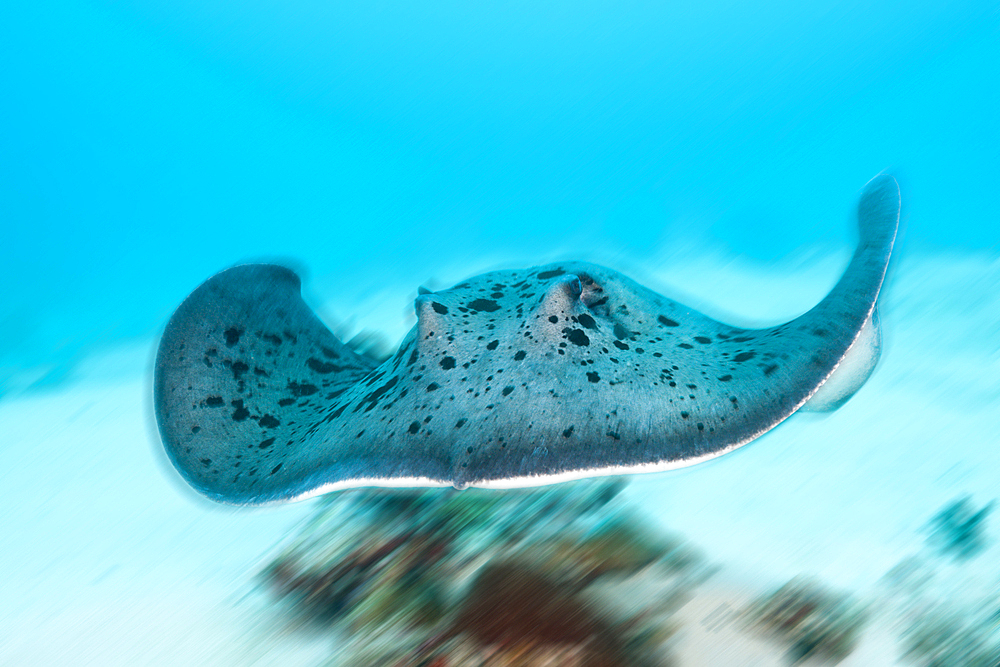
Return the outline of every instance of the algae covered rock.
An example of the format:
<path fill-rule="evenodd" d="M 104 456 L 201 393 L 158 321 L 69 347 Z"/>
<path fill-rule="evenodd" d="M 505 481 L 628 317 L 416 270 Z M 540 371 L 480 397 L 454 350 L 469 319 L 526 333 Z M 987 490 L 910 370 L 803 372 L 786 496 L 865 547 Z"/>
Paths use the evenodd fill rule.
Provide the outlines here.
<path fill-rule="evenodd" d="M 974 508 L 970 497 L 964 497 L 949 504 L 940 510 L 928 524 L 928 544 L 942 555 L 948 555 L 960 560 L 971 558 L 983 550 L 986 541 L 985 534 L 985 521 L 993 509 L 992 501 L 979 509 Z"/>
<path fill-rule="evenodd" d="M 360 489 L 329 496 L 319 503 L 316 514 L 261 572 L 261 579 L 285 611 L 290 625 L 327 631 L 338 638 L 330 664 L 371 665 L 552 665 L 637 667 L 669 664 L 663 646 L 675 629 L 669 617 L 709 571 L 703 559 L 679 539 L 652 529 L 627 508 L 618 493 L 624 483 L 618 480 L 589 480 L 552 487 L 510 491 L 435 489 Z"/>
<path fill-rule="evenodd" d="M 830 662 L 839 662 L 853 651 L 868 620 L 866 608 L 845 595 L 834 594 L 817 583 L 803 579 L 794 579 L 771 594 L 760 598 L 744 611 L 744 617 L 750 627 L 774 638 L 787 646 L 787 656 L 793 664 L 809 659 L 817 659 Z"/>

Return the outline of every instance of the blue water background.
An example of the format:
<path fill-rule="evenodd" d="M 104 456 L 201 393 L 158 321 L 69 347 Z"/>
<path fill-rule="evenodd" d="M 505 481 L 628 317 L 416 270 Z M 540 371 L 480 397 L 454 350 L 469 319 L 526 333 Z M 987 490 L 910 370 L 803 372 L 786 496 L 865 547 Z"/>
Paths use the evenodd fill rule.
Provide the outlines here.
<path fill-rule="evenodd" d="M 56 385 L 93 351 L 155 336 L 177 303 L 206 276 L 238 262 L 269 258 L 295 262 L 324 300 L 403 283 L 401 310 L 422 281 L 463 279 L 444 267 L 490 265 L 492 257 L 619 259 L 624 266 L 648 266 L 676 247 L 702 246 L 771 263 L 805 246 L 849 247 L 849 211 L 862 184 L 881 170 L 892 170 L 904 185 L 904 248 L 996 252 L 1000 246 L 1000 122 L 1000 35 L 996 2 L 724 2 L 466 2 L 433 0 L 323 2 L 186 0 L 118 2 L 40 0 L 3 4 L 0 22 L 0 394 Z"/>
<path fill-rule="evenodd" d="M 0 663 L 19 665 L 248 664 L 241 614 L 270 605 L 244 601 L 262 561 L 316 505 L 303 503 L 254 510 L 220 506 L 191 491 L 165 458 L 151 412 L 151 361 L 158 334 L 179 302 L 208 275 L 239 262 L 278 259 L 304 272 L 306 298 L 332 323 L 352 330 L 384 324 L 396 343 L 419 286 L 446 287 L 484 269 L 522 267 L 568 257 L 602 262 L 715 315 L 788 319 L 814 304 L 839 275 L 853 247 L 852 209 L 865 182 L 885 169 L 898 176 L 904 199 L 901 231 L 882 301 L 886 345 L 879 368 L 855 399 L 830 416 L 797 415 L 753 445 L 691 469 L 632 478 L 624 494 L 654 525 L 681 534 L 722 569 L 711 585 L 748 581 L 760 590 L 803 574 L 883 602 L 882 575 L 917 555 L 942 582 L 939 593 L 989 632 L 996 627 L 1000 481 L 996 453 L 1000 395 L 1000 9 L 990 2 L 671 1 L 422 1 L 16 0 L 0 3 L 0 503 Z M 928 548 L 928 521 L 966 495 L 973 509 L 995 508 L 981 530 L 986 551 L 966 562 Z M 276 645 L 274 665 L 320 664 L 334 643 L 322 635 L 310 660 L 298 635 Z"/>

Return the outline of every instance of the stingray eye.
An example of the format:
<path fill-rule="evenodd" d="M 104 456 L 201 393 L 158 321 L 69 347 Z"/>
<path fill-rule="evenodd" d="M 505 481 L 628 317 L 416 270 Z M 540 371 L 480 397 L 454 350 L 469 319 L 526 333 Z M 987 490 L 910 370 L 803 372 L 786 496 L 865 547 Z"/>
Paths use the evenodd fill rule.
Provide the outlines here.
<path fill-rule="evenodd" d="M 573 298 L 577 298 L 582 294 L 583 288 L 580 278 L 576 276 L 568 276 L 566 280 L 566 287 L 567 291 Z"/>
<path fill-rule="evenodd" d="M 564 274 L 552 282 L 546 290 L 550 294 L 556 294 L 565 295 L 574 300 L 580 297 L 583 291 L 583 286 L 579 277 L 574 274 Z"/>
<path fill-rule="evenodd" d="M 606 305 L 608 300 L 601 285 L 595 281 L 592 277 L 584 273 L 580 273 L 579 278 L 582 284 L 582 293 L 580 297 L 584 304 L 592 310 L 601 311 L 607 311 Z"/>

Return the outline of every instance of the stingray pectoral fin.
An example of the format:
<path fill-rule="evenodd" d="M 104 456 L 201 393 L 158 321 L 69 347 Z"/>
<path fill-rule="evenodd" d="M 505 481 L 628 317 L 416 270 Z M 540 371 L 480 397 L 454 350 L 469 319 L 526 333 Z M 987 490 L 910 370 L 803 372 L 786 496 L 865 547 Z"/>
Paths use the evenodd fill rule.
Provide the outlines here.
<path fill-rule="evenodd" d="M 324 469 L 324 479 L 336 479 L 339 470 L 342 477 L 361 476 L 365 467 L 364 452 L 354 451 L 348 445 L 316 453 L 313 434 L 320 429 L 339 394 L 348 391 L 376 365 L 340 342 L 300 298 L 300 280 L 292 271 L 276 265 L 239 265 L 215 275 L 195 290 L 176 311 L 166 327 L 157 354 L 154 382 L 154 407 L 163 443 L 172 462 L 190 484 L 212 499 L 235 503 L 258 503 L 297 497 L 316 487 L 320 466 Z"/>
<path fill-rule="evenodd" d="M 877 306 L 871 316 L 865 323 L 858 337 L 845 355 L 836 369 L 800 409 L 809 411 L 827 412 L 836 410 L 848 401 L 866 382 L 873 372 L 881 356 L 881 328 Z"/>

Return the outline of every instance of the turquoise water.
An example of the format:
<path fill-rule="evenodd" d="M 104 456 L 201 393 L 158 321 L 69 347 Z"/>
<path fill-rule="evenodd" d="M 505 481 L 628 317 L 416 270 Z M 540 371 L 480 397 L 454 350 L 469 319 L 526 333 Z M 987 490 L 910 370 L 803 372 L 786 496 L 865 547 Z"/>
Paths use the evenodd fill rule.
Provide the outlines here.
<path fill-rule="evenodd" d="M 714 581 L 778 585 L 802 573 L 881 601 L 886 572 L 934 579 L 920 594 L 961 601 L 970 624 L 999 607 L 995 572 L 1000 540 L 990 503 L 1000 497 L 996 426 L 1000 418 L 1000 122 L 1000 16 L 995 2 L 698 2 L 249 2 L 139 0 L 131 3 L 37 1 L 0 7 L 0 502 L 8 541 L 0 551 L 0 621 L 14 632 L 0 641 L 3 664 L 246 664 L 244 621 L 235 611 L 259 563 L 316 504 L 257 510 L 219 508 L 182 483 L 163 455 L 150 411 L 151 359 L 166 320 L 185 296 L 210 274 L 243 261 L 280 261 L 303 273 L 306 300 L 341 332 L 378 331 L 393 346 L 414 321 L 411 304 L 419 286 L 443 288 L 486 270 L 523 267 L 568 258 L 603 263 L 728 322 L 772 324 L 799 315 L 822 298 L 845 265 L 854 242 L 852 212 L 863 184 L 884 170 L 899 179 L 903 200 L 900 234 L 881 301 L 885 343 L 879 368 L 854 399 L 829 417 L 797 415 L 756 443 L 708 464 L 632 480 L 622 495 L 660 528 L 684 535 L 724 572 Z M 327 640 L 246 648 L 266 664 L 317 664 L 331 655 Z M 876 633 L 852 665 L 888 666 Z"/>
<path fill-rule="evenodd" d="M 904 187 L 904 247 L 996 251 L 998 62 L 996 6 L 990 2 L 798 3 L 473 3 L 417 2 L 383 3 L 56 2 L 13 3 L 0 10 L 0 121 L 0 209 L 3 218 L 0 392 L 59 382 L 92 350 L 154 334 L 183 295 L 210 273 L 247 259 L 286 258 L 309 270 L 327 299 L 346 283 L 352 289 L 465 277 L 442 267 L 516 257 L 528 265 L 546 256 L 591 256 L 647 267 L 672 248 L 694 244 L 773 262 L 804 246 L 849 243 L 845 221 L 858 188 L 882 169 L 896 173 Z"/>

